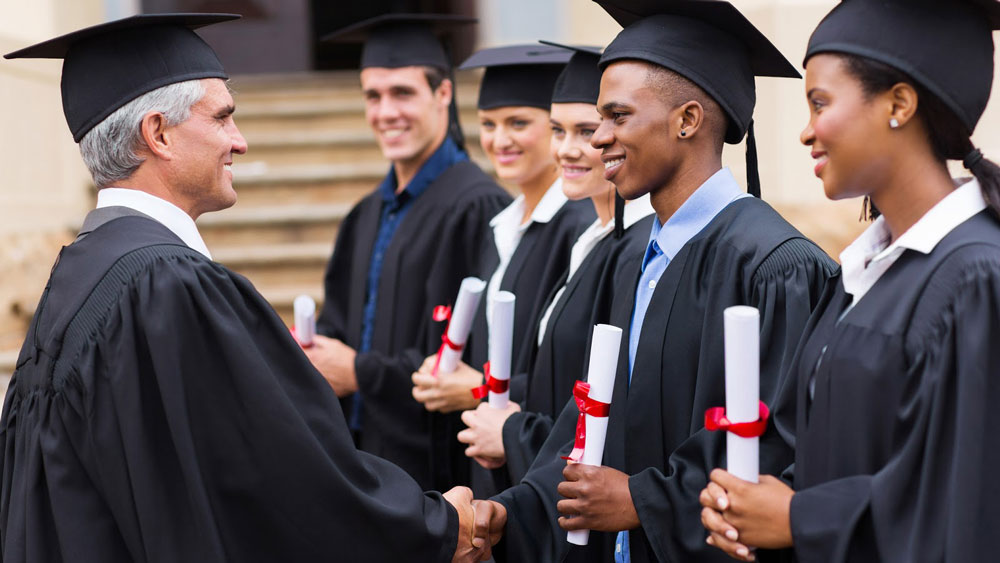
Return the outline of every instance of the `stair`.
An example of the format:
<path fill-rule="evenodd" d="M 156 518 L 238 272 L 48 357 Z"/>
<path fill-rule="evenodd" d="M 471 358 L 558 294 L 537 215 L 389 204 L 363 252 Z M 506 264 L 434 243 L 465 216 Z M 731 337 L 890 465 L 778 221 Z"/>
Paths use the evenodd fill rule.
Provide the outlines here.
<path fill-rule="evenodd" d="M 339 224 L 357 201 L 372 190 L 391 168 L 379 149 L 364 118 L 364 106 L 356 71 L 234 77 L 232 81 L 237 109 L 236 122 L 249 144 L 248 154 L 236 158 L 232 169 L 239 202 L 231 209 L 199 218 L 198 226 L 215 260 L 246 276 L 289 324 L 296 295 L 309 294 L 321 305 L 323 277 Z M 475 105 L 478 82 L 477 73 L 459 73 L 457 90 L 460 114 L 473 158 L 482 166 L 487 163 L 478 146 Z"/>

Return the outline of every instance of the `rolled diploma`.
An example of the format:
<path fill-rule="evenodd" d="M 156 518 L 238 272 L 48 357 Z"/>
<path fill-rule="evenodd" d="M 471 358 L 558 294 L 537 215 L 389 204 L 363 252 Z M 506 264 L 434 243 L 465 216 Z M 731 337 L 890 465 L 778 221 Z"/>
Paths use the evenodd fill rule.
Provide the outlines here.
<path fill-rule="evenodd" d="M 315 316 L 316 308 L 316 303 L 309 295 L 300 295 L 293 300 L 294 316 L 294 323 L 296 339 L 302 347 L 309 347 L 312 345 L 314 336 L 316 332 L 316 320 Z"/>
<path fill-rule="evenodd" d="M 514 311 L 516 299 L 513 293 L 505 291 L 499 291 L 492 299 L 492 321 L 490 326 L 489 343 L 489 358 L 491 375 L 496 379 L 505 380 L 510 380 Z M 509 390 L 499 394 L 490 391 L 488 397 L 489 405 L 494 408 L 502 409 L 507 407 L 509 399 Z"/>
<path fill-rule="evenodd" d="M 463 278 L 448 326 L 448 339 L 455 344 L 464 346 L 467 340 L 476 311 L 486 284 L 483 280 L 473 277 Z M 438 367 L 438 373 L 450 373 L 454 371 L 462 355 L 462 350 L 453 350 L 450 346 L 445 346 Z"/>
<path fill-rule="evenodd" d="M 594 325 L 587 380 L 590 385 L 589 398 L 605 403 L 610 403 L 612 398 L 617 367 L 622 333 L 622 329 L 609 325 Z M 608 422 L 609 418 L 586 415 L 585 419 L 586 429 L 586 441 L 581 462 L 585 464 L 600 466 L 603 460 Z M 574 545 L 587 545 L 589 541 L 589 530 L 575 530 L 567 532 L 567 540 Z"/>
<path fill-rule="evenodd" d="M 726 417 L 733 423 L 753 422 L 759 418 L 759 313 L 756 308 L 745 306 L 733 306 L 724 310 Z M 743 438 L 727 431 L 727 468 L 730 473 L 744 480 L 757 483 L 759 474 L 759 438 Z"/>

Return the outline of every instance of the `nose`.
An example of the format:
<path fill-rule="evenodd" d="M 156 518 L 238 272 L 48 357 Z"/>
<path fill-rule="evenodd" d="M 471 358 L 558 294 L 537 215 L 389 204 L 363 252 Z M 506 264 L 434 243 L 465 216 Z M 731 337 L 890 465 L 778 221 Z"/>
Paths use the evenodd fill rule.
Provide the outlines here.
<path fill-rule="evenodd" d="M 567 133 L 559 143 L 556 151 L 556 156 L 560 159 L 564 158 L 570 160 L 578 159 L 582 155 L 582 151 L 578 145 L 572 140 L 570 135 Z"/>
<path fill-rule="evenodd" d="M 514 144 L 511 136 L 504 126 L 497 126 L 493 135 L 493 139 L 494 149 L 496 150 L 509 148 Z"/>
<path fill-rule="evenodd" d="M 803 145 L 810 146 L 814 144 L 815 140 L 815 134 L 813 128 L 812 120 L 810 120 L 800 134 L 800 141 Z"/>
<path fill-rule="evenodd" d="M 597 149 L 602 149 L 613 144 L 614 138 L 612 131 L 613 124 L 607 119 L 602 119 L 601 123 L 591 137 L 590 142 L 591 146 Z"/>
<path fill-rule="evenodd" d="M 244 155 L 248 150 L 248 143 L 233 121 L 232 126 L 231 137 L 232 143 L 231 152 L 237 154 Z"/>
<path fill-rule="evenodd" d="M 377 119 L 384 120 L 390 120 L 399 116 L 399 109 L 391 96 L 382 96 L 377 106 L 376 111 Z"/>

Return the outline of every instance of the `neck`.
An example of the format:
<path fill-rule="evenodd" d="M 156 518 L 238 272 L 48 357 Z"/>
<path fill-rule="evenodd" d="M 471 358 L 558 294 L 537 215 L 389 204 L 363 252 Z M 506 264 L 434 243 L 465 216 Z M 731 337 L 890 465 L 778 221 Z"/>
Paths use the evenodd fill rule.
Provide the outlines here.
<path fill-rule="evenodd" d="M 615 195 L 615 188 L 613 187 L 591 198 L 592 202 L 601 225 L 606 226 L 614 217 Z"/>
<path fill-rule="evenodd" d="M 142 166 L 127 179 L 107 187 L 113 187 L 140 191 L 157 197 L 178 207 L 195 220 L 202 214 L 201 210 L 197 209 L 190 203 L 176 196 L 167 183 L 163 182 L 155 172 L 145 167 Z"/>
<path fill-rule="evenodd" d="M 519 185 L 520 190 L 524 196 L 525 205 L 524 214 L 522 218 L 522 224 L 528 221 L 542 198 L 558 177 L 559 173 L 557 166 L 554 165 L 543 173 Z"/>
<path fill-rule="evenodd" d="M 650 202 L 656 213 L 661 224 L 665 224 L 669 219 L 687 200 L 697 189 L 722 168 L 721 156 L 701 162 L 696 162 L 682 168 L 670 178 L 666 184 L 650 193 Z"/>
<path fill-rule="evenodd" d="M 448 130 L 444 130 L 438 137 L 434 143 L 432 143 L 419 154 L 410 159 L 393 161 L 393 169 L 396 177 L 397 185 L 396 193 L 399 194 L 406 188 L 422 167 L 438 149 L 444 141 Z"/>
<path fill-rule="evenodd" d="M 945 165 L 937 161 L 930 154 L 922 158 L 915 156 L 901 158 L 907 162 L 892 163 L 892 178 L 879 189 L 870 194 L 872 201 L 884 217 L 893 242 L 896 240 L 919 220 L 923 215 L 954 190 L 955 186 Z"/>

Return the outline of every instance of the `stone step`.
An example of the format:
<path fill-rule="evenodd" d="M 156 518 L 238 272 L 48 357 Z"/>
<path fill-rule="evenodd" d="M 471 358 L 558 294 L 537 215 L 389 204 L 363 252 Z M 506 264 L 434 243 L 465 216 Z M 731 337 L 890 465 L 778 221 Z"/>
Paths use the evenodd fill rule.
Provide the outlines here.
<path fill-rule="evenodd" d="M 257 246 L 322 242 L 328 243 L 334 239 L 340 222 L 350 210 L 351 204 L 334 202 L 322 204 L 282 204 L 267 206 L 257 206 L 238 204 L 231 209 L 202 216 L 198 222 L 199 229 L 207 245 L 213 250 L 232 245 L 252 244 Z"/>
<path fill-rule="evenodd" d="M 291 286 L 312 288 L 321 287 L 326 265 L 331 255 L 333 247 L 333 237 L 324 242 L 296 243 L 230 246 L 212 252 L 216 261 L 245 276 L 261 291 Z"/>

